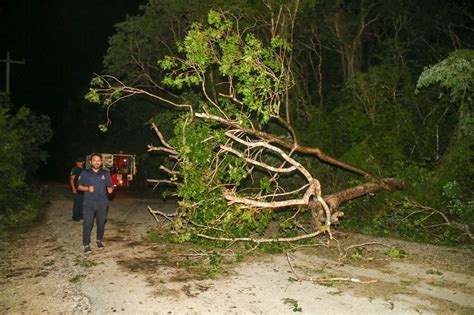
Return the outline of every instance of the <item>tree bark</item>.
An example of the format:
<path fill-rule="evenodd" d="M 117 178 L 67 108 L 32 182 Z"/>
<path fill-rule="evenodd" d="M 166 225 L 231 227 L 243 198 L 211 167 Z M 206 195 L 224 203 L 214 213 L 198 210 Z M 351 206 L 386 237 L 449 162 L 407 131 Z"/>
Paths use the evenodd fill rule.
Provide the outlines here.
<path fill-rule="evenodd" d="M 394 178 L 387 178 L 382 180 L 385 185 L 381 183 L 371 182 L 355 186 L 336 193 L 324 196 L 323 197 L 330 210 L 332 216 L 331 221 L 337 221 L 339 217 L 343 215 L 343 212 L 336 213 L 341 203 L 358 198 L 365 195 L 375 193 L 384 190 L 391 191 L 404 189 L 404 184 L 401 180 Z M 314 222 L 317 228 L 320 228 L 324 219 L 324 210 L 319 202 L 313 199 L 310 202 L 309 206 L 312 212 Z"/>

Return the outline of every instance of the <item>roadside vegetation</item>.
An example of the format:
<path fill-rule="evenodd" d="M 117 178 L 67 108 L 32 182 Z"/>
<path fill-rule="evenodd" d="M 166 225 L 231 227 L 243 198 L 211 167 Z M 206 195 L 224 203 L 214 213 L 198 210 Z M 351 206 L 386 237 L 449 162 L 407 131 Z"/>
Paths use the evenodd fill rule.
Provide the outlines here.
<path fill-rule="evenodd" d="M 33 175 L 40 165 L 46 161 L 47 153 L 40 147 L 49 141 L 52 135 L 49 118 L 45 116 L 33 114 L 27 106 L 15 107 L 7 96 L 0 94 L 0 150 L 2 158 L 0 165 L 0 206 L 0 235 L 4 234 L 7 230 L 27 225 L 39 218 L 45 210 L 48 203 L 46 195 L 46 188 L 33 183 Z"/>

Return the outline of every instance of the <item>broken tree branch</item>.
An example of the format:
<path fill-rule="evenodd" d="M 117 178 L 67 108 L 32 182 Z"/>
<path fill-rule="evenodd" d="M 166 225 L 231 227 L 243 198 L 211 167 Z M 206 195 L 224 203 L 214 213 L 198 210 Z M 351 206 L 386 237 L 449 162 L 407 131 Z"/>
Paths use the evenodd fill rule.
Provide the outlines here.
<path fill-rule="evenodd" d="M 158 223 L 162 223 L 161 222 L 156 215 L 159 215 L 167 219 L 172 222 L 174 221 L 170 218 L 178 216 L 178 214 L 177 212 L 169 214 L 163 212 L 155 209 L 153 209 L 149 206 L 147 206 L 148 211 L 150 212 Z"/>

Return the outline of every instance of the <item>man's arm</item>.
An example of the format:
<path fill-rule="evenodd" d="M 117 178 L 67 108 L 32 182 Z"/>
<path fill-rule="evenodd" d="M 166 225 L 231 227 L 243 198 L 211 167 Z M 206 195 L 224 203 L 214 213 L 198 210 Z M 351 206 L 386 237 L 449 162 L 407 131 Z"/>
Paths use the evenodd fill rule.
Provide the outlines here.
<path fill-rule="evenodd" d="M 73 194 L 77 194 L 77 190 L 74 183 L 74 178 L 75 180 L 76 175 L 71 175 L 70 178 L 70 184 L 71 190 Z"/>
<path fill-rule="evenodd" d="M 78 187 L 78 190 L 81 191 L 90 192 L 94 192 L 94 186 L 85 186 L 80 184 Z"/>
<path fill-rule="evenodd" d="M 106 183 L 107 191 L 109 194 L 113 194 L 112 193 L 114 189 L 114 188 L 111 178 L 110 172 L 108 172 L 108 175 L 106 177 Z"/>
<path fill-rule="evenodd" d="M 84 178 L 84 173 L 83 171 L 79 177 L 78 182 L 78 190 L 86 192 L 94 192 L 94 186 L 88 186 L 84 184 L 86 184 Z"/>

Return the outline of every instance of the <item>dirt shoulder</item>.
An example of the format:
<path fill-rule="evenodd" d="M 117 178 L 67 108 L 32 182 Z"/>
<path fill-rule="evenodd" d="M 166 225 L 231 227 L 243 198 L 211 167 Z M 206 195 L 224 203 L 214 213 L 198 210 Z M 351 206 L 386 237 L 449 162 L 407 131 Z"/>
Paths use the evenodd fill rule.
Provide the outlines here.
<path fill-rule="evenodd" d="M 107 313 L 256 313 L 361 314 L 389 313 L 398 314 L 474 314 L 474 255 L 471 250 L 453 249 L 389 239 L 375 238 L 352 234 L 338 236 L 339 244 L 295 248 L 291 253 L 263 254 L 254 251 L 243 259 L 232 248 L 218 255 L 208 255 L 189 246 L 149 241 L 145 232 L 156 225 L 145 209 L 150 204 L 165 211 L 172 211 L 174 204 L 151 199 L 139 199 L 121 196 L 111 202 L 105 237 L 107 247 L 102 251 L 96 250 L 89 256 L 83 255 L 81 243 L 82 224 L 70 220 L 72 203 L 64 186 L 54 187 L 53 201 L 42 224 L 33 227 L 27 232 L 0 240 L 0 311 L 7 314 L 26 313 L 55 313 L 88 312 L 100 314 Z M 387 249 L 380 243 L 401 250 L 400 255 L 387 256 Z M 218 266 L 212 262 L 217 259 L 227 262 Z M 363 243 L 371 243 L 364 247 L 353 246 Z M 342 279 L 324 282 L 320 279 Z"/>

